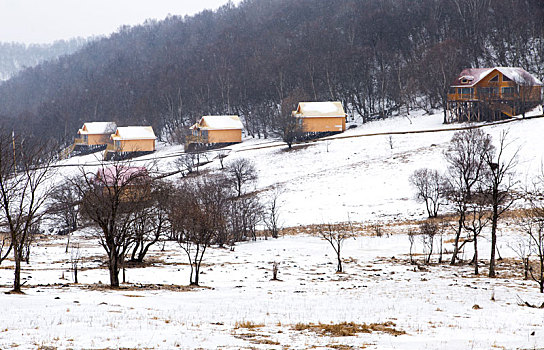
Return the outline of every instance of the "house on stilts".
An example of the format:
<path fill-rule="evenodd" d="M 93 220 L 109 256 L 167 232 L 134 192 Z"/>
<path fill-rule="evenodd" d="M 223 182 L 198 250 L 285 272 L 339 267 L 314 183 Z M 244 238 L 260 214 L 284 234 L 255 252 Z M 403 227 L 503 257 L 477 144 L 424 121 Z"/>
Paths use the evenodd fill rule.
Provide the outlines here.
<path fill-rule="evenodd" d="M 457 77 L 450 87 L 448 93 L 447 108 L 448 122 L 481 121 L 489 121 L 502 119 L 522 114 L 542 103 L 542 91 L 543 83 L 537 78 L 521 68 L 513 67 L 496 67 L 492 68 L 472 68 L 464 69 Z"/>

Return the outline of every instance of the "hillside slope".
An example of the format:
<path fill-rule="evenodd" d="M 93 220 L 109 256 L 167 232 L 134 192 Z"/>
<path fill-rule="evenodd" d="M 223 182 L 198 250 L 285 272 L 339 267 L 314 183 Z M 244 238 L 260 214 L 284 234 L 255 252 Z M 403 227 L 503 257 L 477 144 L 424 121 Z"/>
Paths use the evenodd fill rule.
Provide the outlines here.
<path fill-rule="evenodd" d="M 425 218 L 426 213 L 423 205 L 414 201 L 414 192 L 408 181 L 410 175 L 417 169 L 425 167 L 446 171 L 444 156 L 456 128 L 470 126 L 465 124 L 443 125 L 441 113 L 431 115 L 413 115 L 408 118 L 404 116 L 368 123 L 347 131 L 336 138 L 332 137 L 298 145 L 289 151 L 284 143 L 272 140 L 245 139 L 243 143 L 228 148 L 229 154 L 225 160 L 225 165 L 238 158 L 247 158 L 255 163 L 259 176 L 255 190 L 265 192 L 265 201 L 268 191 L 276 186 L 281 190 L 281 218 L 285 226 L 305 225 L 327 222 L 340 222 L 350 220 L 361 222 L 388 221 Z M 541 135 L 544 128 L 544 119 L 529 119 L 494 125 L 480 124 L 485 132 L 490 134 L 496 143 L 502 132 L 508 131 L 508 138 L 512 143 L 506 151 L 510 154 L 520 148 L 517 172 L 521 181 L 525 181 L 539 172 L 544 156 L 544 142 Z M 133 160 L 138 164 L 152 164 L 159 173 L 165 174 L 176 170 L 174 161 L 182 152 L 182 147 L 162 145 L 156 153 Z M 94 154 L 65 160 L 60 164 L 99 164 Z M 215 158 L 217 151 L 210 151 L 208 158 L 214 161 L 201 170 L 221 171 L 219 161 Z M 59 175 L 76 172 L 78 168 L 68 167 L 62 169 Z M 444 129 L 444 131 L 398 134 L 400 132 L 407 132 Z M 541 114 L 540 108 L 532 114 Z M 383 135 L 363 136 L 378 133 Z M 176 181 L 175 175 L 169 180 Z"/>

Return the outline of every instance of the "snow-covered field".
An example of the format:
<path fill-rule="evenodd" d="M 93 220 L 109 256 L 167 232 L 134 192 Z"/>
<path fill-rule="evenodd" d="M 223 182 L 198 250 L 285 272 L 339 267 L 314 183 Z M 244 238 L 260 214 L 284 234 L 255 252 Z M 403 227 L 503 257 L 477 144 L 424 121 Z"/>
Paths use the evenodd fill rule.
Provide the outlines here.
<path fill-rule="evenodd" d="M 362 223 L 380 222 L 391 235 L 380 237 L 361 235 L 346 242 L 343 254 L 346 274 L 335 274 L 334 253 L 328 242 L 304 234 L 238 244 L 234 250 L 215 248 L 206 253 L 201 281 L 204 288 L 188 289 L 188 268 L 185 255 L 176 245 L 167 243 L 163 252 L 158 245 L 151 253 L 148 267 L 127 269 L 127 284 L 121 290 L 110 290 L 98 282 L 108 283 L 107 269 L 103 266 L 104 252 L 89 235 L 88 229 L 79 231 L 72 240 L 80 243 L 83 257 L 78 285 L 71 283 L 70 254 L 64 251 L 65 237 L 50 236 L 38 242 L 33 249 L 30 264 L 24 266 L 25 295 L 0 295 L 4 311 L 0 316 L 0 348 L 93 348 L 270 349 L 347 349 L 354 348 L 387 349 L 544 349 L 544 310 L 517 305 L 522 300 L 539 306 L 544 300 L 533 282 L 523 280 L 508 243 L 517 240 L 517 234 L 503 225 L 498 246 L 504 259 L 500 264 L 498 279 L 485 278 L 489 244 L 484 238 L 481 243 L 482 275 L 474 277 L 471 266 L 450 267 L 436 264 L 420 269 L 408 263 L 407 220 L 425 218 L 424 207 L 415 201 L 407 178 L 416 168 L 429 167 L 444 170 L 443 154 L 454 131 L 410 134 L 363 136 L 367 134 L 404 131 L 443 129 L 441 114 L 404 117 L 370 123 L 348 131 L 341 135 L 355 137 L 323 140 L 297 146 L 289 152 L 281 143 L 269 140 L 250 140 L 232 147 L 226 162 L 241 157 L 253 160 L 259 172 L 258 190 L 281 188 L 281 218 L 285 227 L 351 220 Z M 510 153 L 521 147 L 518 170 L 522 181 L 539 172 L 544 154 L 544 118 L 483 127 L 495 140 L 507 129 L 513 142 Z M 311 323 L 337 323 L 384 324 L 400 332 L 375 331 L 342 337 L 305 328 Z M 157 171 L 166 173 L 174 169 L 173 158 L 167 157 L 182 151 L 179 147 L 164 147 L 142 163 L 157 159 Z M 0 285 L 7 291 L 13 278 L 10 261 L 0 265 Z M 94 155 L 66 159 L 63 164 L 85 164 L 93 161 Z M 280 262 L 280 281 L 270 281 L 273 261 Z M 77 174 L 77 167 L 58 168 L 57 180 L 68 174 Z M 219 167 L 218 160 L 206 166 L 213 170 Z M 416 251 L 422 253 L 421 242 L 417 242 Z M 471 258 L 468 246 L 463 258 Z"/>

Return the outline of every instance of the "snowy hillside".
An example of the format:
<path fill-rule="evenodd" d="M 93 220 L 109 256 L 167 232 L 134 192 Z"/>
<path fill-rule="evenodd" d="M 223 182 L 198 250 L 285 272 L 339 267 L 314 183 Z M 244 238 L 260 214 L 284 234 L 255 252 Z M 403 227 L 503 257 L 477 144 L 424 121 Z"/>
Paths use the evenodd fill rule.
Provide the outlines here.
<path fill-rule="evenodd" d="M 410 218 L 419 219 L 424 217 L 424 207 L 414 201 L 414 193 L 407 180 L 414 170 L 425 167 L 444 171 L 446 167 L 443 155 L 456 129 L 470 126 L 466 124 L 442 124 L 442 113 L 431 115 L 414 115 L 383 120 L 362 125 L 338 135 L 312 142 L 297 145 L 290 151 L 283 142 L 270 140 L 246 139 L 243 143 L 230 147 L 225 165 L 238 158 L 246 158 L 255 162 L 259 175 L 256 190 L 269 190 L 275 187 L 281 188 L 282 218 L 285 226 L 305 225 L 318 223 L 348 221 L 348 216 L 354 221 L 387 221 Z M 508 150 L 513 152 L 520 148 L 518 173 L 522 179 L 537 173 L 544 158 L 544 144 L 541 136 L 544 129 L 544 119 L 531 119 L 493 125 L 481 124 L 485 132 L 491 134 L 495 142 L 503 131 L 508 130 L 512 144 Z M 154 169 L 162 174 L 175 170 L 174 159 L 184 151 L 182 146 L 163 146 L 156 153 L 133 160 L 138 164 L 153 164 Z M 65 160 L 61 164 L 98 164 L 99 160 L 94 154 Z M 220 164 L 216 157 L 218 151 L 211 151 L 207 157 L 214 161 L 202 169 L 220 171 Z M 60 177 L 77 171 L 76 166 L 60 169 Z M 527 116 L 540 114 L 540 108 Z"/>
<path fill-rule="evenodd" d="M 66 238 L 53 235 L 36 243 L 29 265 L 23 265 L 24 295 L 0 295 L 0 301 L 7 309 L 0 317 L 0 348 L 63 348 L 300 349 L 532 349 L 544 347 L 543 310 L 522 305 L 524 301 L 539 306 L 544 300 L 533 282 L 523 280 L 516 254 L 511 248 L 520 237 L 510 226 L 501 227 L 499 247 L 503 259 L 498 265 L 498 279 L 475 276 L 470 265 L 453 266 L 438 263 L 438 254 L 433 254 L 431 266 L 411 265 L 408 257 L 409 243 L 406 233 L 412 224 L 408 220 L 426 218 L 423 205 L 415 202 L 408 178 L 414 170 L 424 167 L 446 170 L 443 155 L 456 128 L 468 126 L 458 124 L 442 125 L 442 114 L 431 115 L 414 115 L 365 124 L 334 137 L 298 145 L 289 151 L 283 143 L 272 140 L 248 140 L 230 148 L 225 164 L 241 157 L 254 161 L 259 172 L 256 188 L 266 195 L 274 186 L 281 189 L 281 220 L 291 233 L 305 230 L 306 225 L 350 220 L 357 223 L 381 223 L 386 234 L 378 238 L 362 230 L 358 236 L 345 242 L 343 257 L 346 273 L 334 273 L 335 255 L 330 245 L 317 237 L 301 233 L 271 239 L 240 243 L 232 250 L 213 247 L 206 254 L 201 278 L 204 288 L 187 288 L 189 269 L 185 253 L 173 241 L 153 248 L 145 267 L 128 267 L 127 282 L 120 290 L 111 290 L 102 284 L 109 280 L 103 250 L 89 233 L 91 228 L 79 230 L 71 240 L 81 245 L 80 284 L 73 284 L 70 269 L 71 252 L 65 253 Z M 518 171 L 522 181 L 539 172 L 544 156 L 544 117 L 482 126 L 495 140 L 508 129 L 512 153 L 521 146 Z M 156 153 L 135 160 L 136 165 L 155 163 L 154 170 L 164 175 L 175 170 L 174 161 L 183 148 L 163 145 Z M 78 172 L 78 165 L 97 166 L 98 162 L 94 154 L 61 161 L 55 180 Z M 7 290 L 12 280 L 12 261 L 7 261 L 0 267 L 0 285 Z M 485 235 L 480 242 L 481 270 L 487 271 L 485 259 L 489 258 L 489 240 Z M 414 249 L 416 261 L 422 262 L 423 243 L 418 240 Z M 279 263 L 279 281 L 270 281 L 273 261 Z M 221 171 L 217 158 L 204 168 L 213 171 Z M 461 256 L 467 261 L 473 254 L 468 244 Z M 445 250 L 451 252 L 451 236 L 445 235 Z M 351 333 L 349 326 L 360 329 Z"/>

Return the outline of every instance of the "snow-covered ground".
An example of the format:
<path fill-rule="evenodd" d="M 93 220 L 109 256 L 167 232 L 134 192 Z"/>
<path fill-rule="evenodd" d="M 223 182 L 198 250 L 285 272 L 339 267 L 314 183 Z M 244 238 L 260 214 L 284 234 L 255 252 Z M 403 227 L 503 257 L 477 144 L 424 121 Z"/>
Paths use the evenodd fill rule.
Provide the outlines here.
<path fill-rule="evenodd" d="M 513 260 L 516 256 L 509 247 L 519 236 L 507 226 L 501 226 L 499 247 L 504 260 L 499 267 L 499 279 L 484 278 L 490 243 L 484 237 L 480 243 L 481 275 L 475 278 L 471 266 L 434 265 L 420 269 L 408 263 L 407 220 L 425 218 L 424 206 L 414 201 L 408 178 L 414 170 L 424 167 L 446 170 L 443 156 L 454 131 L 397 134 L 402 132 L 456 128 L 461 125 L 442 125 L 442 114 L 401 117 L 370 123 L 347 131 L 339 137 L 298 145 L 289 151 L 283 143 L 273 140 L 248 140 L 231 148 L 226 163 L 240 157 L 253 160 L 259 172 L 256 190 L 281 189 L 281 219 L 285 227 L 351 220 L 365 224 L 379 221 L 393 235 L 380 237 L 359 236 L 346 242 L 343 254 L 346 274 L 335 274 L 334 252 L 327 242 L 304 234 L 238 244 L 234 250 L 215 248 L 206 253 L 200 289 L 177 288 L 187 284 L 189 272 L 185 255 L 176 245 L 167 243 L 163 252 L 158 245 L 151 253 L 147 268 L 128 268 L 126 289 L 112 291 L 98 284 L 109 282 L 103 251 L 85 228 L 72 239 L 80 244 L 83 257 L 78 285 L 71 284 L 70 253 L 64 251 L 65 237 L 52 236 L 39 241 L 33 249 L 30 264 L 22 266 L 26 295 L 0 295 L 5 311 L 0 316 L 0 348 L 180 348 L 229 349 L 250 348 L 265 349 L 350 348 L 391 349 L 532 349 L 544 347 L 543 310 L 518 305 L 521 299 L 540 306 L 544 299 L 533 282 L 523 280 Z M 496 141 L 503 131 L 509 130 L 510 155 L 520 147 L 518 171 L 521 182 L 539 172 L 544 154 L 544 119 L 531 119 L 483 127 Z M 294 326 L 321 323 L 394 323 L 394 328 L 407 334 L 397 336 L 378 331 L 345 337 L 329 336 Z M 154 154 L 135 161 L 140 164 L 154 163 L 157 172 L 166 173 L 175 170 L 174 161 L 183 148 L 163 146 Z M 95 155 L 89 155 L 61 161 L 66 167 L 58 168 L 54 181 L 62 181 L 63 176 L 78 174 L 78 165 L 97 164 Z M 0 267 L 0 284 L 7 292 L 12 280 L 12 262 L 6 261 Z M 270 281 L 273 261 L 280 262 L 280 282 Z M 212 170 L 220 169 L 217 160 L 205 167 Z M 462 257 L 468 259 L 473 255 L 468 246 Z M 397 131 L 395 135 L 364 135 Z M 422 253 L 422 243 L 417 241 L 416 252 Z M 444 246 L 451 251 L 451 242 Z"/>
<path fill-rule="evenodd" d="M 334 254 L 328 243 L 314 237 L 302 235 L 239 244 L 234 250 L 214 248 L 207 254 L 201 280 L 205 288 L 185 291 L 172 288 L 153 289 L 149 284 L 182 285 L 188 281 L 188 269 L 184 255 L 176 245 L 167 245 L 164 253 L 156 248 L 149 258 L 155 263 L 145 268 L 129 268 L 126 276 L 132 287 L 113 291 L 95 285 L 108 279 L 106 270 L 98 268 L 96 261 L 101 253 L 91 241 L 79 237 L 85 256 L 79 276 L 80 286 L 70 284 L 72 278 L 66 262 L 71 255 L 64 253 L 62 241 L 49 241 L 38 246 L 30 266 L 25 266 L 24 277 L 29 285 L 25 290 L 26 295 L 0 295 L 5 312 L 0 315 L 0 348 L 46 348 L 104 348 L 305 349 L 312 347 L 326 349 L 341 345 L 375 349 L 468 349 L 515 348 L 532 349 L 544 346 L 543 315 L 542 310 L 517 305 L 520 299 L 541 305 L 542 298 L 534 284 L 499 268 L 499 278 L 473 277 L 470 267 L 431 266 L 423 271 L 407 263 L 408 241 L 404 234 L 385 237 L 359 237 L 345 243 L 345 274 L 335 274 Z M 338 323 L 344 322 L 362 324 L 394 322 L 393 329 L 407 333 L 396 336 L 382 332 L 362 333 L 355 336 L 337 337 L 294 329 L 297 324 Z M 280 262 L 279 282 L 270 281 L 273 261 Z M 7 288 L 13 274 L 4 268 L 0 273 L 1 284 Z M 244 322 L 261 326 L 253 329 L 238 326 Z"/>

